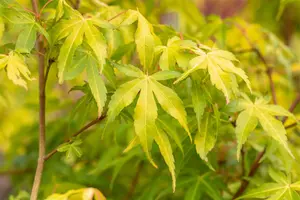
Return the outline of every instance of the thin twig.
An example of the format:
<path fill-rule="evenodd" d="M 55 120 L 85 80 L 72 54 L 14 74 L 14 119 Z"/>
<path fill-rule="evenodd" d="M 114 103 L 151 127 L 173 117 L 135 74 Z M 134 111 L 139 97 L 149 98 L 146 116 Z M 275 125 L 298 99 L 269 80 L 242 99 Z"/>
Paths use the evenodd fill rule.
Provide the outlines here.
<path fill-rule="evenodd" d="M 300 102 L 300 92 L 299 92 L 296 97 L 294 101 L 292 103 L 289 109 L 290 112 L 293 112 L 297 106 Z M 282 121 L 282 123 L 285 123 L 288 117 L 284 117 Z"/>
<path fill-rule="evenodd" d="M 245 166 L 245 151 L 244 146 L 241 150 L 241 162 L 242 174 L 241 172 L 242 176 L 245 176 L 245 171 L 246 173 Z"/>
<path fill-rule="evenodd" d="M 45 88 L 46 86 L 49 74 L 52 64 L 52 63 L 56 62 L 54 60 L 50 59 L 48 61 L 47 69 L 46 67 L 45 80 Z"/>
<path fill-rule="evenodd" d="M 266 60 L 260 51 L 251 41 L 246 33 L 246 31 L 243 27 L 236 23 L 233 24 L 238 28 L 245 38 L 251 47 L 251 51 L 254 51 L 260 59 L 265 66 L 266 68 L 267 75 L 269 80 L 270 88 L 272 95 L 272 99 L 274 104 L 277 104 L 277 100 L 275 87 L 272 76 L 272 67 L 269 66 Z M 245 51 L 248 52 L 250 51 Z"/>
<path fill-rule="evenodd" d="M 81 2 L 81 0 L 76 0 L 74 7 L 74 9 L 78 10 L 80 6 Z"/>
<path fill-rule="evenodd" d="M 294 127 L 298 125 L 298 123 L 296 121 L 295 123 L 285 126 L 285 129 L 289 129 Z"/>
<path fill-rule="evenodd" d="M 38 15 L 38 17 L 40 17 L 43 11 L 47 5 L 53 1 L 54 0 L 48 0 L 41 9 Z"/>
<path fill-rule="evenodd" d="M 254 51 L 258 56 L 267 69 L 267 73 L 269 80 L 270 85 L 270 89 L 272 94 L 273 103 L 277 105 L 277 101 L 275 87 L 272 76 L 272 69 L 268 64 L 262 54 L 259 50 L 250 40 L 247 35 L 245 31 L 239 24 L 235 24 L 237 28 L 239 28 L 241 32 L 244 36 L 252 48 L 250 50 L 246 50 L 243 52 L 241 51 L 242 53 Z M 251 166 L 250 171 L 248 175 L 248 177 L 253 177 L 261 164 L 260 161 L 261 159 L 264 155 L 266 151 L 266 147 L 263 151 L 258 154 L 255 160 Z M 240 187 L 233 197 L 233 199 L 235 199 L 241 195 L 247 188 L 249 184 L 248 180 L 243 179 Z M 296 99 L 292 104 L 289 110 L 290 110 L 291 113 L 296 107 L 300 100 L 300 95 L 298 94 Z M 284 123 L 286 119 L 284 117 L 281 122 Z M 290 127 L 285 127 L 288 128 Z"/>
<path fill-rule="evenodd" d="M 36 17 L 38 15 L 36 13 L 29 9 L 24 7 L 23 9 L 31 13 Z"/>
<path fill-rule="evenodd" d="M 107 20 L 109 21 L 109 22 L 113 20 L 123 14 L 127 12 L 127 10 L 126 10 L 124 11 L 123 11 L 119 13 L 113 17 Z"/>
<path fill-rule="evenodd" d="M 36 170 L 30 198 L 32 200 L 37 200 L 40 185 L 42 177 L 42 175 L 44 167 L 45 145 L 45 90 L 44 71 L 45 65 L 44 58 L 43 54 L 45 54 L 44 50 L 42 37 L 37 36 L 37 51 L 41 53 L 40 55 L 39 53 L 38 56 L 39 78 L 39 150 L 38 161 Z M 36 0 L 31 0 L 33 9 L 34 13 L 38 13 L 38 1 Z"/>
<path fill-rule="evenodd" d="M 132 180 L 130 188 L 127 195 L 126 196 L 125 200 L 129 200 L 132 199 L 133 196 L 137 185 L 138 185 L 139 180 L 142 169 L 143 169 L 144 163 L 145 162 L 141 161 L 138 166 L 136 173 Z"/>
<path fill-rule="evenodd" d="M 261 159 L 265 153 L 266 149 L 263 150 L 263 151 L 259 153 L 255 160 L 250 169 L 250 171 L 248 175 L 248 177 L 253 177 L 255 174 L 261 163 L 260 162 Z M 235 199 L 241 195 L 246 189 L 249 184 L 249 181 L 245 179 L 243 179 L 241 185 L 239 189 L 235 194 L 232 199 Z"/>
<path fill-rule="evenodd" d="M 26 173 L 31 172 L 34 170 L 31 168 L 27 168 L 25 169 L 17 169 L 2 171 L 0 171 L 0 176 L 7 175 L 17 175 Z"/>
<path fill-rule="evenodd" d="M 73 138 L 79 135 L 89 128 L 103 120 L 106 116 L 104 115 L 92 121 L 83 127 L 78 131 L 71 136 L 70 138 L 65 141 L 65 143 L 67 142 L 71 142 Z M 58 147 L 49 152 L 44 158 L 45 161 L 49 159 L 51 157 L 59 151 L 57 150 L 59 146 Z"/>

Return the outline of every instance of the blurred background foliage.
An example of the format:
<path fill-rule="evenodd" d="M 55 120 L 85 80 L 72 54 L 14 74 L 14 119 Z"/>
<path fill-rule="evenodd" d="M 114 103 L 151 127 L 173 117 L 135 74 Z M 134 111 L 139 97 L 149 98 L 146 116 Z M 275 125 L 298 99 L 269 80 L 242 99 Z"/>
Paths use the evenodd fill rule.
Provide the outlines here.
<path fill-rule="evenodd" d="M 138 9 L 151 22 L 159 29 L 159 24 L 168 24 L 185 37 L 194 39 L 208 45 L 217 44 L 220 48 L 235 52 L 241 62 L 241 67 L 245 69 L 251 81 L 253 89 L 264 95 L 269 95 L 269 82 L 263 65 L 256 54 L 250 51 L 254 46 L 260 50 L 267 61 L 272 66 L 278 101 L 283 107 L 288 108 L 295 96 L 300 90 L 300 1 L 271 0 L 112 0 L 82 0 L 79 9 L 82 13 L 96 12 L 105 13 L 105 5 L 114 6 L 116 11 L 108 14 L 114 16 L 122 9 Z M 64 154 L 55 155 L 47 162 L 42 184 L 45 197 L 53 192 L 65 192 L 71 189 L 86 187 L 100 188 L 108 199 L 124 199 L 131 187 L 131 181 L 139 167 L 143 166 L 141 179 L 135 191 L 135 199 L 153 199 L 161 196 L 161 199 L 171 199 L 165 195 L 171 194 L 171 182 L 166 166 L 157 171 L 145 160 L 143 152 L 139 148 L 122 155 L 122 152 L 132 138 L 133 130 L 123 129 L 114 129 L 113 125 L 101 140 L 102 123 L 83 133 L 84 142 L 80 145 L 83 156 L 74 161 L 66 160 Z M 0 146 L 2 157 L 0 163 L 1 168 L 0 175 L 3 187 L 0 187 L 0 199 L 5 199 L 8 194 L 18 194 L 21 190 L 30 191 L 38 152 L 38 81 L 29 82 L 27 91 L 10 83 L 4 72 L 0 72 Z M 54 148 L 88 122 L 97 117 L 96 105 L 92 104 L 79 105 L 78 100 L 82 95 L 82 91 L 75 91 L 69 92 L 74 85 L 82 85 L 84 77 L 67 82 L 62 85 L 57 84 L 56 69 L 52 68 L 50 72 L 47 88 L 47 152 Z M 224 184 L 229 184 L 229 188 L 237 188 L 236 180 L 241 172 L 235 156 L 236 150 L 235 136 L 232 124 L 222 125 L 220 133 L 224 139 L 218 142 L 217 146 L 211 156 L 215 166 L 219 164 L 217 171 L 221 176 L 212 180 L 217 188 L 226 188 Z M 184 177 L 193 171 L 197 171 L 203 174 L 202 180 L 210 179 L 207 166 L 201 160 L 187 140 L 187 144 L 183 146 L 185 153 L 185 160 L 179 150 L 175 152 L 177 170 L 184 169 L 182 176 L 178 177 L 178 188 L 172 199 L 182 199 L 182 195 L 186 190 L 186 185 L 194 185 L 199 178 L 189 179 Z M 249 167 L 255 158 L 256 150 L 262 150 L 265 141 L 260 143 L 262 135 L 253 135 L 247 145 L 255 147 L 248 151 L 246 157 L 246 168 L 249 172 Z M 288 130 L 288 136 L 295 146 L 295 150 L 300 156 L 300 130 L 297 126 Z M 291 167 L 291 161 L 285 160 L 285 154 L 278 152 L 271 155 L 273 162 L 285 162 L 285 167 Z M 7 45 L 17 37 L 14 33 L 5 35 L 0 41 L 0 46 Z M 37 64 L 34 58 L 29 58 L 29 65 L 32 76 L 37 78 Z M 17 0 L 26 8 L 31 8 L 30 0 Z M 51 4 L 44 10 L 50 15 L 54 12 L 55 4 Z M 300 119 L 300 107 L 294 111 L 296 118 Z M 118 37 L 113 33 L 108 33 L 106 37 Z M 44 5 L 48 1 L 40 0 L 40 5 Z M 266 169 L 262 168 L 261 173 L 266 176 Z M 67 0 L 71 5 L 75 4 L 74 0 Z M 163 162 L 159 157 L 155 157 L 163 166 Z M 300 167 L 295 174 L 300 174 Z M 262 181 L 257 177 L 258 184 Z"/>

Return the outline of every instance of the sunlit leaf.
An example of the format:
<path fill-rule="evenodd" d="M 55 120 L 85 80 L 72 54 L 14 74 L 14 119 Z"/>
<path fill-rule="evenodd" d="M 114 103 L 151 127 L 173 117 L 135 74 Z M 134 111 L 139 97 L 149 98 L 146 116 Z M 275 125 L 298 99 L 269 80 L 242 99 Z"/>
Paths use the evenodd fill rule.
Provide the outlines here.
<path fill-rule="evenodd" d="M 87 75 L 90 88 L 95 100 L 97 104 L 98 110 L 98 117 L 100 117 L 102 113 L 106 100 L 106 95 L 107 91 L 104 82 L 101 77 L 99 71 L 97 67 L 97 62 L 91 57 L 88 58 L 89 62 L 87 69 Z"/>

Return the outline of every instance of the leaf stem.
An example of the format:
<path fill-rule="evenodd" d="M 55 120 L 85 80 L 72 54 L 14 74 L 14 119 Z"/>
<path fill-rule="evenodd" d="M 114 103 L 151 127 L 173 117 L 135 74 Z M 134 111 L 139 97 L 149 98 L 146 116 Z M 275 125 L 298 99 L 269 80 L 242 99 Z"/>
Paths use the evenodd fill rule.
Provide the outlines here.
<path fill-rule="evenodd" d="M 103 120 L 106 116 L 107 115 L 104 115 L 92 121 L 87 124 L 78 131 L 72 135 L 69 139 L 68 139 L 64 142 L 69 142 L 73 139 L 72 138 L 77 136 L 84 132 L 85 130 L 89 129 L 89 128 Z M 59 146 L 57 147 L 51 151 L 44 157 L 44 161 L 45 161 L 52 157 L 52 156 L 58 152 L 58 150 L 57 150 Z"/>
<path fill-rule="evenodd" d="M 108 18 L 108 22 L 112 21 L 113 20 L 121 15 L 126 13 L 128 11 L 126 10 L 124 11 L 123 11 L 119 13 L 113 17 L 109 19 Z"/>
<path fill-rule="evenodd" d="M 40 10 L 39 15 L 38 13 L 38 17 L 40 17 L 43 11 L 47 5 L 53 1 L 54 0 L 48 0 Z"/>

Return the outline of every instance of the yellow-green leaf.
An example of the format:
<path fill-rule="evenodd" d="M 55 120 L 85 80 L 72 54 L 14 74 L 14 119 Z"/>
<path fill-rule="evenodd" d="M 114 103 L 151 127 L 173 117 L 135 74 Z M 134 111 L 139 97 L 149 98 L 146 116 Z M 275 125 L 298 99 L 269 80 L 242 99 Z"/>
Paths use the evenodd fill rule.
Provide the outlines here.
<path fill-rule="evenodd" d="M 155 121 L 157 117 L 157 109 L 153 93 L 151 87 L 149 83 L 148 77 L 146 77 L 143 81 L 141 85 L 141 92 L 134 111 L 134 123 L 135 131 L 143 148 L 144 152 L 145 152 L 147 157 L 152 165 L 157 168 L 157 166 L 154 162 L 151 156 L 150 149 L 151 151 L 152 139 L 151 132 L 156 129 L 155 128 Z"/>
<path fill-rule="evenodd" d="M 261 125 L 268 135 L 269 135 L 280 143 L 289 153 L 293 158 L 293 155 L 288 146 L 287 142 L 286 131 L 282 123 L 283 122 L 281 122 L 273 117 L 269 114 L 258 109 L 255 109 L 255 114 L 259 120 L 259 121 Z"/>
<path fill-rule="evenodd" d="M 252 108 L 250 108 L 240 113 L 236 121 L 236 128 L 235 130 L 237 138 L 238 145 L 237 150 L 237 158 L 239 161 L 240 153 L 242 146 L 246 141 L 250 133 L 254 130 L 258 123 L 258 121 L 254 114 L 254 109 Z"/>
<path fill-rule="evenodd" d="M 200 126 L 200 130 L 197 131 L 194 142 L 196 146 L 196 150 L 199 155 L 200 155 L 201 159 L 206 160 L 204 161 L 208 162 L 207 155 L 210 150 L 214 147 L 216 141 L 217 133 L 217 127 L 214 127 L 213 123 L 212 122 L 212 118 L 209 113 L 205 113 L 202 120 L 201 121 Z"/>
<path fill-rule="evenodd" d="M 101 77 L 98 70 L 96 60 L 90 56 L 88 59 L 89 59 L 89 63 L 86 70 L 87 72 L 87 76 L 89 85 L 94 98 L 97 104 L 98 110 L 98 117 L 100 117 L 102 113 L 106 100 L 106 95 L 107 91 L 104 82 Z"/>
<path fill-rule="evenodd" d="M 86 39 L 87 42 L 95 54 L 100 66 L 100 72 L 102 73 L 103 68 L 105 63 L 105 60 L 107 56 L 107 48 L 106 44 L 105 39 L 102 33 L 93 26 L 91 22 L 87 21 L 86 21 L 84 25 L 84 32 Z"/>
<path fill-rule="evenodd" d="M 138 16 L 138 26 L 136 31 L 135 38 L 136 46 L 140 61 L 144 69 L 151 69 L 153 64 L 155 50 L 155 40 L 152 26 L 140 13 Z"/>
<path fill-rule="evenodd" d="M 154 132 L 154 139 L 158 145 L 160 152 L 164 159 L 166 163 L 167 164 L 172 177 L 172 183 L 173 192 L 175 192 L 176 184 L 175 167 L 173 154 L 170 142 L 166 134 L 161 130 L 157 127 L 156 128 L 156 132 Z"/>
<path fill-rule="evenodd" d="M 140 90 L 144 81 L 143 79 L 135 79 L 133 80 L 125 83 L 120 86 L 119 87 L 115 92 L 111 98 L 111 100 L 108 107 L 108 122 L 112 122 L 119 114 L 124 108 L 131 104 Z"/>
<path fill-rule="evenodd" d="M 7 68 L 6 66 L 7 71 L 7 75 L 9 79 L 13 81 L 14 84 L 19 85 L 27 89 L 27 84 L 24 79 L 24 78 L 28 80 L 32 80 L 30 77 L 30 72 L 24 61 L 24 58 L 20 57 L 22 56 L 14 52 L 10 52 L 8 57 L 7 64 Z"/>
<path fill-rule="evenodd" d="M 178 121 L 181 125 L 186 131 L 189 135 L 190 139 L 191 139 L 190 133 L 187 124 L 186 113 L 185 109 L 181 100 L 173 90 L 161 84 L 151 77 L 150 78 L 151 86 L 156 97 L 159 103 L 165 111 L 173 117 L 178 120 Z"/>
<path fill-rule="evenodd" d="M 79 23 L 73 30 L 70 34 L 66 39 L 63 44 L 61 48 L 60 53 L 58 57 L 58 61 L 57 65 L 59 72 L 58 70 L 59 83 L 61 83 L 63 82 L 64 72 L 66 67 L 71 65 L 74 54 L 76 49 L 82 42 L 83 32 L 82 23 Z"/>
<path fill-rule="evenodd" d="M 21 53 L 30 53 L 35 44 L 37 31 L 36 30 L 35 25 L 34 23 L 30 25 L 25 27 L 21 33 L 19 35 L 16 44 L 16 51 L 20 52 Z"/>

